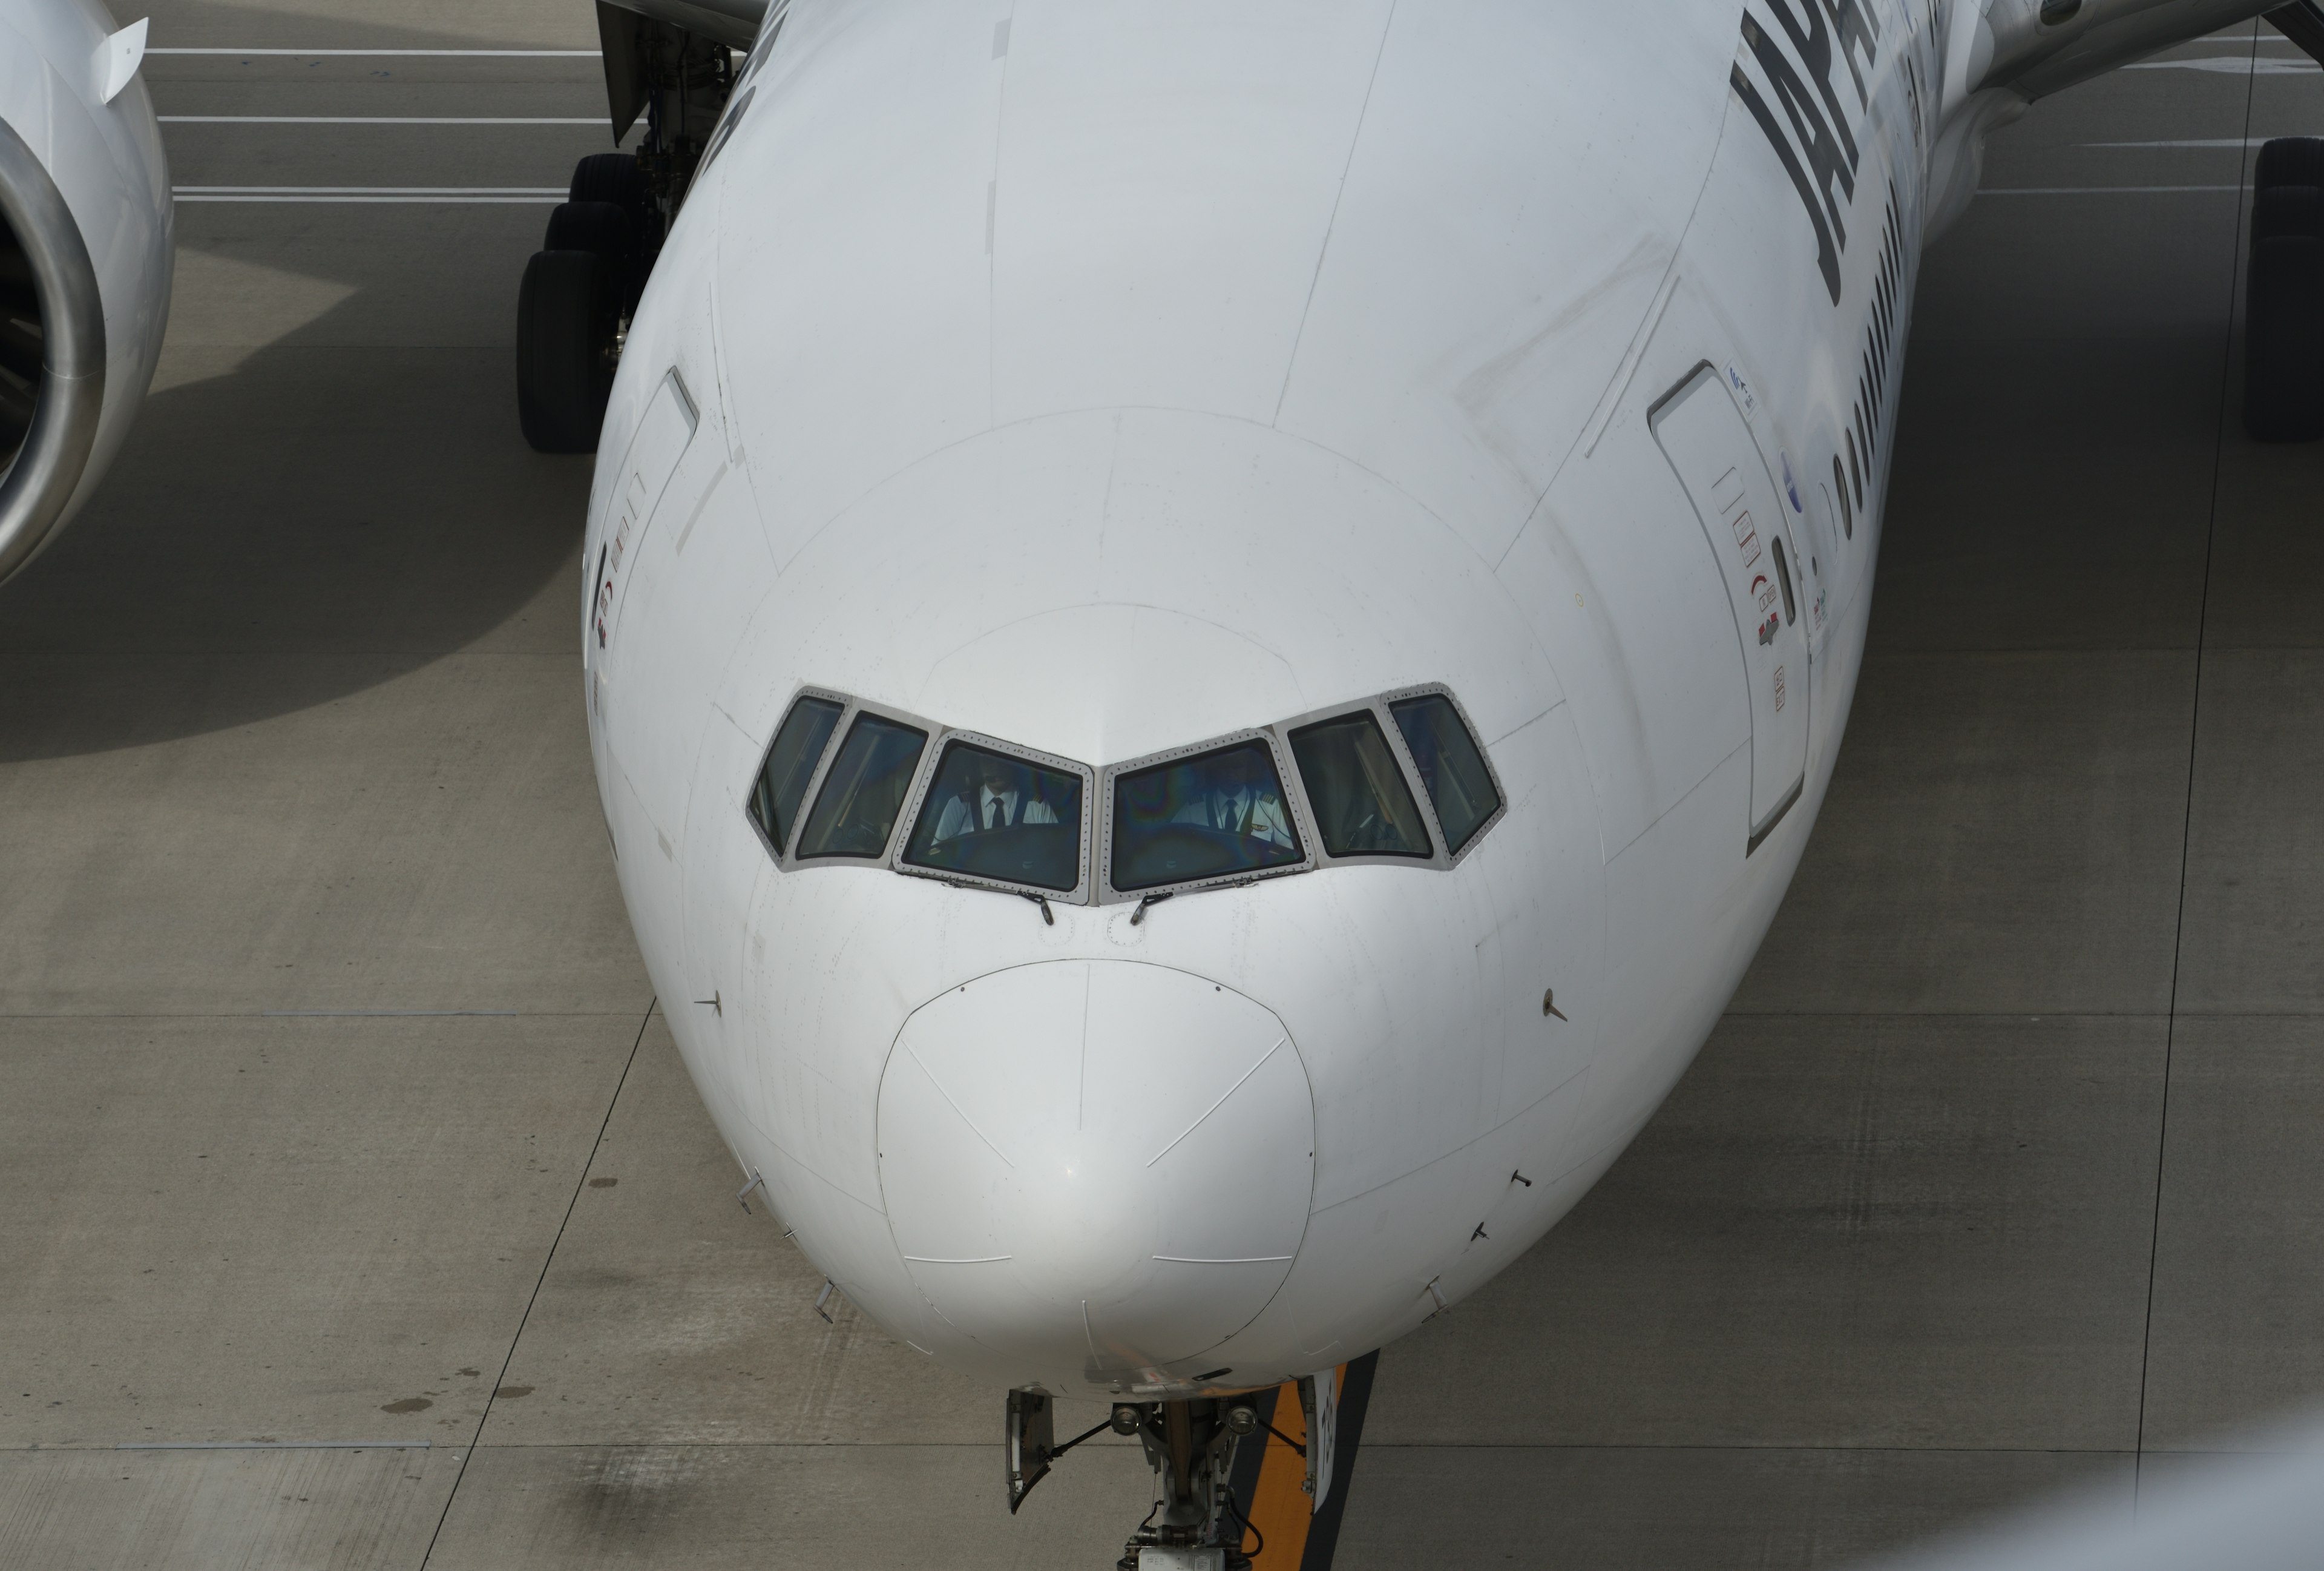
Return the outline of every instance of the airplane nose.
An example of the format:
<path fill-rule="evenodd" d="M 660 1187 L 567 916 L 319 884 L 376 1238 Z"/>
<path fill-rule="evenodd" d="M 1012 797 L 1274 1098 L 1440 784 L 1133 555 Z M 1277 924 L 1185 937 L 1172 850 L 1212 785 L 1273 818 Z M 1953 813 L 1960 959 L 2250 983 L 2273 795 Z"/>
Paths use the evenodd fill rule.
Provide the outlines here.
<path fill-rule="evenodd" d="M 1210 1352 L 1255 1318 L 1286 1278 L 1304 1233 L 1313 1186 L 1314 1117 L 1309 1083 L 1296 1049 L 1277 1015 L 1247 996 L 1186 972 L 1133 962 L 1071 960 L 1027 965 L 979 979 L 922 1005 L 900 1031 L 882 1078 L 879 1109 L 880 1171 L 892 1235 L 922 1296 L 959 1333 L 1028 1365 L 1028 1379 L 1074 1368 L 1092 1382 L 1132 1384 L 1200 1372 L 1168 1367 Z"/>

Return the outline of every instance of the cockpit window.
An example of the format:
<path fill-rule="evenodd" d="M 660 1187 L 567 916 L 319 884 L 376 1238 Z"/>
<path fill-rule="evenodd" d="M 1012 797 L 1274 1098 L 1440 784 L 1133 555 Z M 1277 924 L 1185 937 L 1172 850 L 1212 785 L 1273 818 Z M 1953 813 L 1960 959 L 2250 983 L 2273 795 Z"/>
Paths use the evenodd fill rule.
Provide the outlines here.
<path fill-rule="evenodd" d="M 1305 855 L 1268 745 L 1253 740 L 1121 775 L 1114 781 L 1111 883 L 1116 891 L 1130 892 L 1297 864 Z"/>
<path fill-rule="evenodd" d="M 1481 753 L 1451 701 L 1441 694 L 1430 693 L 1390 705 L 1453 854 L 1457 854 L 1499 809 L 1501 802 Z"/>
<path fill-rule="evenodd" d="M 748 811 L 779 855 L 784 846 L 805 793 L 844 707 L 840 702 L 803 695 L 794 705 L 778 732 L 751 795 Z"/>
<path fill-rule="evenodd" d="M 802 830 L 797 855 L 799 858 L 844 857 L 875 859 L 883 856 L 927 741 L 926 732 L 868 712 L 857 716 L 829 770 Z"/>
<path fill-rule="evenodd" d="M 909 865 L 1067 892 L 1078 886 L 1084 782 L 1080 776 L 956 740 L 946 746 L 902 858 Z"/>
<path fill-rule="evenodd" d="M 1334 857 L 1370 855 L 1430 857 L 1434 851 L 1420 812 L 1379 722 L 1367 709 L 1291 731 L 1289 740 L 1319 836 L 1326 851 Z"/>

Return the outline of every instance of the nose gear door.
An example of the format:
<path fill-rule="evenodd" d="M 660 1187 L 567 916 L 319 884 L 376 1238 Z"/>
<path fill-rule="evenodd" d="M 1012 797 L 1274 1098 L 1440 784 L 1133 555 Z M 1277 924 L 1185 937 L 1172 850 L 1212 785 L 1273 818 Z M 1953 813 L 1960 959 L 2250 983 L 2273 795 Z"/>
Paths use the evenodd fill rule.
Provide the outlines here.
<path fill-rule="evenodd" d="M 1693 504 L 1730 594 L 1752 718 L 1752 787 L 1748 854 L 1759 845 L 1802 793 L 1807 753 L 1809 659 L 1803 596 L 1810 592 L 1775 482 L 1725 380 L 1706 362 L 1649 413 L 1651 428 Z"/>

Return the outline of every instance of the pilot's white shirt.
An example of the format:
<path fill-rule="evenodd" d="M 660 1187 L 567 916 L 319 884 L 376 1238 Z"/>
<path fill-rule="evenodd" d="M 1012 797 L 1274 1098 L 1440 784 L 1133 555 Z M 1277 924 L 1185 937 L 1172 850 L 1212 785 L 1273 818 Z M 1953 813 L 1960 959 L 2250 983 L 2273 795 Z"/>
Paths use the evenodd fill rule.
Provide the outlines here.
<path fill-rule="evenodd" d="M 1256 793 L 1247 787 L 1233 792 L 1212 792 L 1186 805 L 1173 816 L 1173 821 L 1228 829 L 1289 848 L 1296 844 L 1281 798 L 1274 793 Z"/>
<path fill-rule="evenodd" d="M 965 799 L 956 796 L 948 800 L 940 815 L 933 840 L 940 841 L 988 827 L 997 827 L 1020 824 L 1057 824 L 1059 820 L 1054 807 L 1038 797 L 1026 803 L 1020 817 L 1018 810 L 1019 792 L 1012 790 L 996 792 L 987 785 L 978 788 L 977 803 L 973 814 Z"/>

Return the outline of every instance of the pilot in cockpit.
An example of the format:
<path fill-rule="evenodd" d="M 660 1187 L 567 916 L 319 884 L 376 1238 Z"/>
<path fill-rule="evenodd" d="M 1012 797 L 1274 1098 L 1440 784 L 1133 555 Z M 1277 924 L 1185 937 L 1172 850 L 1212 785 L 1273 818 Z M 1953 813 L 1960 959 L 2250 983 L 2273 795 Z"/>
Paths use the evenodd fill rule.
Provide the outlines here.
<path fill-rule="evenodd" d="M 1269 772 L 1263 769 L 1256 748 L 1243 747 L 1216 754 L 1209 762 L 1205 789 L 1173 814 L 1173 822 L 1200 825 L 1248 836 L 1286 848 L 1296 848 L 1297 841 L 1290 827 L 1287 811 Z"/>
<path fill-rule="evenodd" d="M 972 755 L 974 760 L 973 783 L 945 804 L 932 839 L 939 845 L 956 836 L 1022 825 L 1059 824 L 1057 809 L 1039 793 L 1038 773 L 995 754 L 979 752 Z"/>

